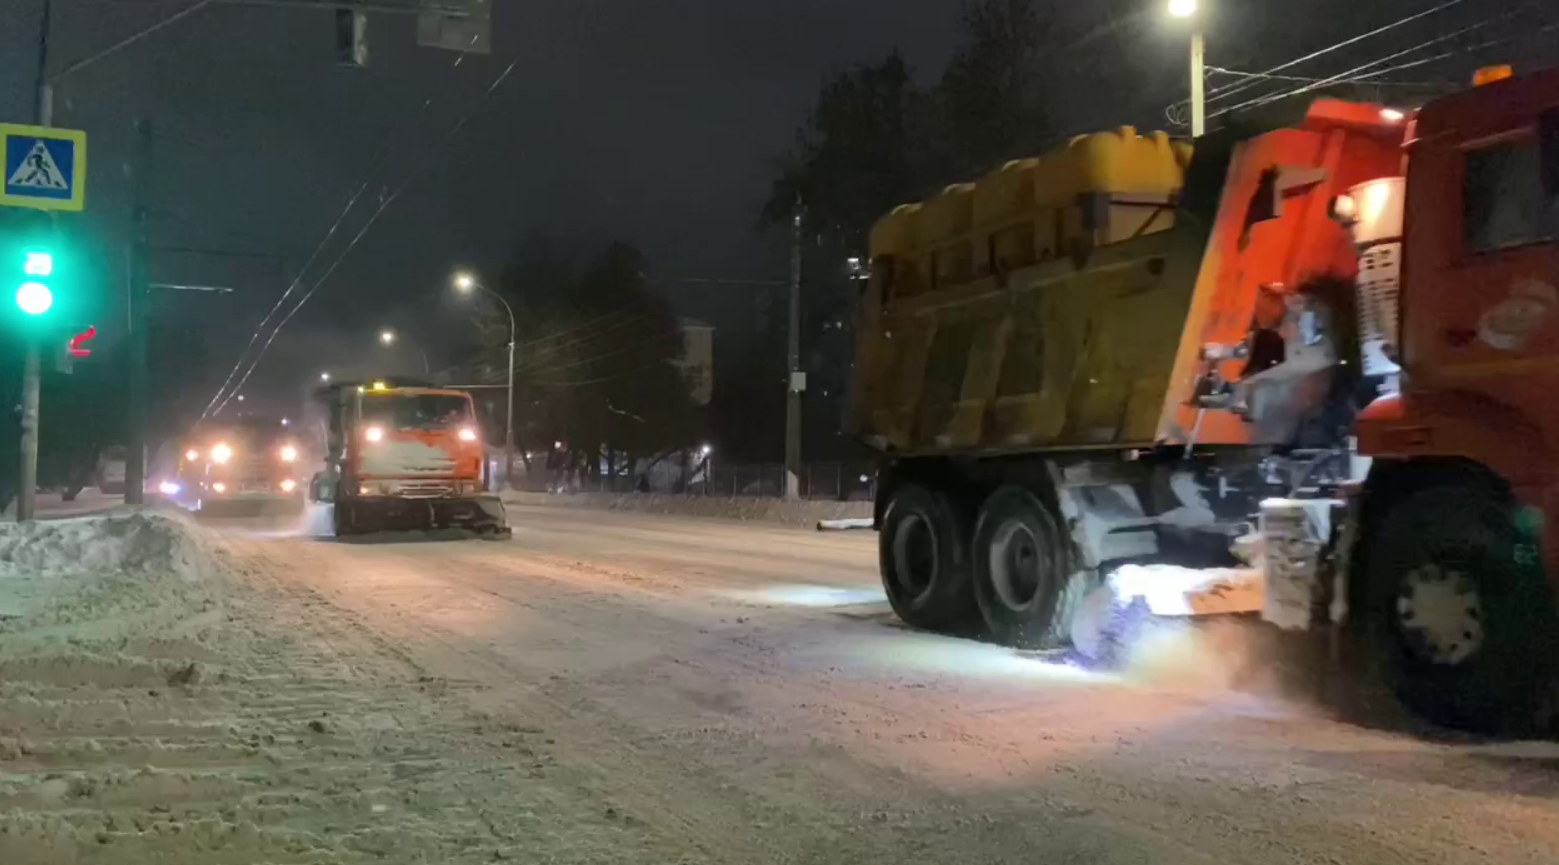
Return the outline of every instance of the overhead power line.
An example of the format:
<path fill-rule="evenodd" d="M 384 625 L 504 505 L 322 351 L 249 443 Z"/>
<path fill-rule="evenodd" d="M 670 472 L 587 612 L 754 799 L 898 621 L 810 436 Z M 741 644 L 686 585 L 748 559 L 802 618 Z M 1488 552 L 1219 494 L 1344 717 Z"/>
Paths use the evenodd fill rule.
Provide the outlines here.
<path fill-rule="evenodd" d="M 1271 75 L 1294 67 L 1435 14 L 1466 2 L 1466 0 L 1445 0 L 1435 6 L 1366 32 L 1354 36 L 1331 45 L 1285 62 L 1258 73 L 1262 75 Z M 1253 80 L 1240 83 L 1234 83 L 1210 90 L 1205 97 L 1209 102 L 1223 98 L 1257 85 Z"/>
<path fill-rule="evenodd" d="M 417 114 L 397 132 L 386 139 L 370 162 L 370 168 L 318 242 L 311 253 L 270 309 L 257 325 L 225 379 L 204 410 L 202 417 L 212 412 L 220 400 L 225 405 L 224 395 L 229 396 L 227 390 L 244 366 L 250 352 L 273 319 L 297 289 L 364 193 L 387 163 L 396 146 L 423 118 L 436 100 L 431 94 L 422 99 Z M 451 73 L 459 66 L 466 56 L 462 52 L 449 68 Z"/>
<path fill-rule="evenodd" d="M 298 301 L 272 331 L 240 380 L 213 411 L 219 412 L 245 384 L 281 330 L 325 283 L 344 259 L 367 233 L 380 216 L 400 195 L 434 160 L 422 159 L 380 204 L 348 245 L 335 259 L 325 273 Z M 462 131 L 478 106 L 485 103 L 510 75 L 520 60 L 517 56 L 499 74 L 435 145 L 429 155 L 441 151 Z"/>
<path fill-rule="evenodd" d="M 1366 79 L 1370 77 L 1406 68 L 1402 66 L 1379 69 L 1372 73 L 1367 71 L 1389 62 L 1418 52 L 1437 44 L 1461 37 L 1498 21 L 1505 21 L 1520 15 L 1533 5 L 1529 2 L 1506 14 L 1486 19 L 1420 43 L 1409 48 L 1380 57 L 1338 74 L 1289 90 L 1257 97 L 1235 105 L 1222 108 L 1208 115 L 1213 117 L 1305 93 L 1335 84 Z M 1450 52 L 1447 56 L 1475 49 L 1465 49 L 1455 52 Z"/>

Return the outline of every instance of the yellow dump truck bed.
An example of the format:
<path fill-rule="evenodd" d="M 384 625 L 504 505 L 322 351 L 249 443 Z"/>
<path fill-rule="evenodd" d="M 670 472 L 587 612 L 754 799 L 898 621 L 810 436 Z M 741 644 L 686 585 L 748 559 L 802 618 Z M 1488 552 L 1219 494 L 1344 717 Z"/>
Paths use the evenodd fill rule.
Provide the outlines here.
<path fill-rule="evenodd" d="M 872 277 L 860 309 L 855 377 L 846 426 L 867 443 L 886 452 L 908 453 L 1151 446 L 1196 437 L 1199 444 L 1250 443 L 1257 438 L 1244 418 L 1192 405 L 1192 391 L 1207 369 L 1199 357 L 1202 345 L 1238 345 L 1252 329 L 1261 288 L 1282 292 L 1321 272 L 1340 271 L 1349 278 L 1355 261 L 1345 229 L 1328 219 L 1327 204 L 1347 184 L 1390 172 L 1399 139 L 1344 124 L 1336 103 L 1321 99 L 1297 126 L 1215 145 L 1195 168 L 1188 143 L 1126 129 L 1080 137 L 1044 157 L 1011 161 L 975 183 L 952 186 L 923 202 L 901 206 L 882 218 L 871 232 Z M 1221 364 L 1226 379 L 1239 378 L 1241 362 Z"/>

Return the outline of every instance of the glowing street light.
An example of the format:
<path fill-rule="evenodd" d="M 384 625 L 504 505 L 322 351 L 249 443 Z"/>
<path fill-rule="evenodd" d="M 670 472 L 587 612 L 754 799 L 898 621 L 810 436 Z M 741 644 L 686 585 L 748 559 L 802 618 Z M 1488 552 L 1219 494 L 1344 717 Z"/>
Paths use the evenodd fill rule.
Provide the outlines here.
<path fill-rule="evenodd" d="M 396 335 L 394 331 L 386 329 L 381 331 L 379 337 L 380 342 L 384 345 L 389 346 L 394 344 L 396 340 Z"/>
<path fill-rule="evenodd" d="M 331 374 L 327 371 L 322 371 L 319 375 L 319 379 L 321 382 L 328 383 L 331 379 Z"/>
<path fill-rule="evenodd" d="M 504 482 L 508 484 L 511 478 L 513 463 L 513 405 L 514 395 L 515 353 L 517 337 L 516 319 L 511 306 L 503 296 L 480 284 L 471 273 L 461 272 L 454 275 L 452 282 L 457 291 L 468 296 L 478 289 L 498 300 L 507 313 L 510 325 L 510 337 L 508 345 L 508 373 L 506 423 L 504 448 L 505 454 Z"/>

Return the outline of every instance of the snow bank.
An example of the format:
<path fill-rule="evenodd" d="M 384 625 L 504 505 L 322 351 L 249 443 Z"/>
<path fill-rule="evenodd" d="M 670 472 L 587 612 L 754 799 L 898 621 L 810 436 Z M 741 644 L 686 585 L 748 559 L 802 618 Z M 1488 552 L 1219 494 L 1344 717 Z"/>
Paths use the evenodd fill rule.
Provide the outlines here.
<path fill-rule="evenodd" d="M 181 517 L 138 511 L 115 515 L 0 525 L 0 657 L 71 642 L 79 649 L 85 642 L 161 633 L 173 620 L 213 606 L 217 565 L 199 528 Z"/>
<path fill-rule="evenodd" d="M 199 579 L 209 572 L 210 558 L 193 537 L 193 527 L 178 518 L 157 514 L 138 512 L 120 516 L 91 517 L 0 525 L 0 579 L 114 573 L 126 576 L 151 573 L 189 580 Z"/>

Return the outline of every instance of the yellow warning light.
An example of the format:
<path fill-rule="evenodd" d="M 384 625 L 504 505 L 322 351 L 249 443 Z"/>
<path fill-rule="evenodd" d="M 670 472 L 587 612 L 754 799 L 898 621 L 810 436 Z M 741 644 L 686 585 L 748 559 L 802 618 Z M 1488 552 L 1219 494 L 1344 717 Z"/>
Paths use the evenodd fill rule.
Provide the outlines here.
<path fill-rule="evenodd" d="M 1508 63 L 1481 68 L 1475 71 L 1473 81 L 1473 86 L 1481 86 L 1512 77 L 1513 73 L 1512 67 Z"/>

